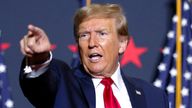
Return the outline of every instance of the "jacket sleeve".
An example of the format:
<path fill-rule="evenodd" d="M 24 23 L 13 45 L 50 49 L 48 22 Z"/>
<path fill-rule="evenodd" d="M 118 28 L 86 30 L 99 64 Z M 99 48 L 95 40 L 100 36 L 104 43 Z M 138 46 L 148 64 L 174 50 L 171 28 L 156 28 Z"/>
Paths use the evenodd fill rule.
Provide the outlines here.
<path fill-rule="evenodd" d="M 37 108 L 53 108 L 55 98 L 60 80 L 62 72 L 67 72 L 70 70 L 69 66 L 65 63 L 61 61 L 54 59 L 53 59 L 49 65 L 47 71 L 38 77 L 34 78 L 27 78 L 23 71 L 26 64 L 24 63 L 26 62 L 22 62 L 20 73 L 20 77 L 19 79 L 21 88 L 25 96 L 31 103 L 32 104 Z M 23 61 L 25 61 L 24 59 Z"/>

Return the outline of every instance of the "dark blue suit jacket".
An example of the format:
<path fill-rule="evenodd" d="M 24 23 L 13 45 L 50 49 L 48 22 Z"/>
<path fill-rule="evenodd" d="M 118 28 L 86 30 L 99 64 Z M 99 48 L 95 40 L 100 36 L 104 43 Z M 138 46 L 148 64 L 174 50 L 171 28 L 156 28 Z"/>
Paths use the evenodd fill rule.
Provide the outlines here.
<path fill-rule="evenodd" d="M 20 77 L 20 84 L 24 94 L 33 105 L 37 108 L 95 108 L 96 105 L 95 100 L 95 92 L 93 83 L 91 79 L 91 76 L 85 72 L 82 66 L 80 66 L 77 68 L 72 70 L 63 62 L 53 59 L 49 66 L 48 71 L 37 78 L 26 78 L 26 74 L 23 74 L 23 69 L 25 65 L 23 62 L 22 65 Z M 142 80 L 134 78 L 131 78 L 122 73 L 121 73 L 127 89 L 130 99 L 133 108 L 168 108 L 168 103 L 166 95 L 163 91 Z"/>

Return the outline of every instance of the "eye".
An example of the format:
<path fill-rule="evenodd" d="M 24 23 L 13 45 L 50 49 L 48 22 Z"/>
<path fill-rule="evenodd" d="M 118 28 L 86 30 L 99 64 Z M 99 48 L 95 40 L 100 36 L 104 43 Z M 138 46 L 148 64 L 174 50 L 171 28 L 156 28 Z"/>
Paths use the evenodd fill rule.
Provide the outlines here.
<path fill-rule="evenodd" d="M 100 36 L 106 36 L 107 34 L 107 32 L 101 31 L 99 33 Z"/>
<path fill-rule="evenodd" d="M 88 38 L 89 37 L 89 33 L 81 33 L 78 35 L 80 36 L 78 37 L 83 39 L 84 38 Z"/>

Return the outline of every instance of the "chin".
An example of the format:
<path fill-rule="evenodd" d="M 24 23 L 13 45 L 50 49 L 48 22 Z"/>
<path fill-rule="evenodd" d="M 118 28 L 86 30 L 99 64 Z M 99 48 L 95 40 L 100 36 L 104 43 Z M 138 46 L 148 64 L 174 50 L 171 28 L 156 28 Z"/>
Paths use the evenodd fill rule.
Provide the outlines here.
<path fill-rule="evenodd" d="M 104 78 L 105 76 L 101 73 L 90 73 L 90 75 L 94 78 Z"/>

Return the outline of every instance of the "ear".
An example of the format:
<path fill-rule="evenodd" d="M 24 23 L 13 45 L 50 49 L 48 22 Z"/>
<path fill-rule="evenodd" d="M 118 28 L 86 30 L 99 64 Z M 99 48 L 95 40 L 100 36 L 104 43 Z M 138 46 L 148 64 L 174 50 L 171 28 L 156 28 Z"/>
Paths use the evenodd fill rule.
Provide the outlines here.
<path fill-rule="evenodd" d="M 126 50 L 128 43 L 129 39 L 128 41 L 128 36 L 121 36 L 123 35 L 119 36 L 119 54 L 125 53 L 123 52 Z"/>

